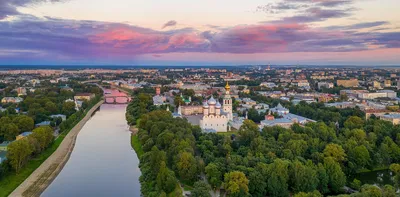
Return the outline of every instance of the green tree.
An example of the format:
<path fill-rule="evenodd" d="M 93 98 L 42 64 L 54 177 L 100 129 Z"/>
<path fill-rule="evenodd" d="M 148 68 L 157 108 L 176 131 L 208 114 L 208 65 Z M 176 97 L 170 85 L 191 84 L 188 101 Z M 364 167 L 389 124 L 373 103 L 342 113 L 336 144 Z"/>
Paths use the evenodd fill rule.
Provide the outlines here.
<path fill-rule="evenodd" d="M 211 186 L 215 189 L 220 187 L 222 183 L 222 174 L 218 167 L 215 163 L 210 163 L 206 166 L 205 170 L 207 179 Z"/>
<path fill-rule="evenodd" d="M 19 130 L 17 126 L 13 123 L 9 123 L 11 124 L 7 124 L 3 127 L 4 133 L 4 137 L 7 141 L 11 141 L 15 140 L 17 135 L 19 134 Z"/>
<path fill-rule="evenodd" d="M 336 161 L 340 163 L 346 160 L 346 156 L 347 156 L 343 148 L 339 145 L 331 143 L 326 146 L 323 152 L 324 152 L 325 157 L 332 157 Z"/>
<path fill-rule="evenodd" d="M 24 139 L 18 140 L 13 142 L 8 145 L 7 154 L 7 158 L 10 162 L 11 165 L 14 170 L 19 174 L 20 170 L 27 161 L 33 150 L 32 150 L 28 140 L 25 137 Z"/>
<path fill-rule="evenodd" d="M 307 193 L 302 192 L 295 194 L 294 197 L 323 197 L 323 195 L 318 191 L 315 191 Z"/>
<path fill-rule="evenodd" d="M 242 144 L 249 146 L 253 139 L 254 139 L 260 135 L 260 132 L 258 127 L 257 124 L 250 120 L 244 120 L 243 124 L 238 131 L 240 138 L 239 138 Z"/>
<path fill-rule="evenodd" d="M 204 181 L 199 181 L 194 183 L 194 187 L 192 191 L 191 192 L 191 196 L 194 197 L 211 197 L 210 191 L 211 189 L 210 185 L 209 185 Z"/>
<path fill-rule="evenodd" d="M 74 112 L 75 114 L 75 103 L 73 102 L 64 102 L 62 108 L 62 112 L 64 115 L 71 116 Z"/>
<path fill-rule="evenodd" d="M 163 191 L 168 194 L 169 193 L 171 193 L 175 188 L 177 184 L 177 181 L 175 177 L 174 172 L 168 169 L 164 161 L 162 161 L 160 167 L 157 177 L 156 181 L 157 183 L 157 188 L 161 191 Z"/>
<path fill-rule="evenodd" d="M 49 112 L 50 114 L 54 114 L 58 112 L 58 108 L 56 104 L 50 101 L 48 102 L 46 102 L 45 106 L 45 110 Z"/>
<path fill-rule="evenodd" d="M 51 142 L 52 142 L 54 137 L 53 134 L 53 130 L 51 127 L 47 126 L 42 126 L 33 130 L 33 132 L 31 136 L 36 139 L 39 144 L 42 151 L 49 146 Z"/>
<path fill-rule="evenodd" d="M 18 127 L 20 132 L 29 131 L 31 131 L 34 127 L 34 120 L 30 117 L 23 115 L 19 116 L 17 116 L 13 121 Z"/>
<path fill-rule="evenodd" d="M 359 129 L 363 128 L 364 124 L 364 120 L 357 116 L 352 116 L 348 118 L 344 123 L 345 128 L 347 128 L 351 130 L 354 129 Z"/>
<path fill-rule="evenodd" d="M 248 184 L 249 182 L 244 173 L 239 171 L 231 171 L 233 172 L 226 173 L 224 176 L 224 186 L 229 196 L 230 195 L 238 195 L 239 193 L 243 193 L 247 194 L 249 190 L 248 188 Z"/>
<path fill-rule="evenodd" d="M 269 165 L 268 189 L 269 194 L 272 196 L 282 197 L 287 196 L 289 195 L 288 186 L 288 182 L 289 176 L 288 169 L 289 163 L 280 159 L 275 159 L 273 163 Z"/>
<path fill-rule="evenodd" d="M 394 177 L 394 181 L 396 188 L 399 188 L 400 184 L 400 164 L 391 164 L 389 168 L 395 175 Z"/>
<path fill-rule="evenodd" d="M 338 162 L 337 163 L 333 157 L 326 157 L 324 160 L 324 165 L 326 170 L 329 177 L 329 187 L 333 192 L 337 193 L 341 191 L 346 182 L 346 177 L 341 168 Z"/>
<path fill-rule="evenodd" d="M 191 182 L 195 180 L 197 176 L 197 167 L 196 160 L 192 154 L 187 152 L 183 152 L 179 155 L 179 159 L 177 165 L 178 174 L 183 180 Z"/>

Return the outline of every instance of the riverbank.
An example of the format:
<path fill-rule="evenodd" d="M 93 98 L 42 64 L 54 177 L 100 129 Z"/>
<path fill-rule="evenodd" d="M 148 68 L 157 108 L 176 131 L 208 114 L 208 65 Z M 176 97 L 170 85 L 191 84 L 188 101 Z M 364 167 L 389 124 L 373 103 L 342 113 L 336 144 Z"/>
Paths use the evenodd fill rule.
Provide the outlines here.
<path fill-rule="evenodd" d="M 92 107 L 86 114 L 84 118 L 69 131 L 67 135 L 63 138 L 58 138 L 55 143 L 60 143 L 57 149 L 23 182 L 9 195 L 11 196 L 39 196 L 51 183 L 56 177 L 68 160 L 73 149 L 75 144 L 76 138 L 79 132 L 85 124 L 91 117 L 96 110 L 105 102 L 102 100 Z"/>
<path fill-rule="evenodd" d="M 144 152 L 142 148 L 142 146 L 138 137 L 136 134 L 132 133 L 131 136 L 131 145 L 132 147 L 135 151 L 137 155 L 139 160 L 140 160 L 141 156 L 145 153 Z"/>

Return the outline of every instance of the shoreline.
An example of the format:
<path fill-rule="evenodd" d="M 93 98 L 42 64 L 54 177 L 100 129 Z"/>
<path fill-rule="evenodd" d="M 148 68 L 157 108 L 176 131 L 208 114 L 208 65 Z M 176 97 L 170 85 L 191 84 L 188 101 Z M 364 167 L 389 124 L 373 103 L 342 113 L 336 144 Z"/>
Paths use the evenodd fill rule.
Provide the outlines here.
<path fill-rule="evenodd" d="M 49 157 L 26 179 L 8 196 L 40 196 L 44 190 L 48 187 L 61 171 L 69 159 L 72 152 L 74 148 L 77 136 L 82 128 L 86 123 L 91 118 L 93 114 L 104 102 L 104 100 L 101 100 L 94 106 L 89 110 L 83 119 L 70 130 L 61 143 L 57 149 L 53 154 Z"/>

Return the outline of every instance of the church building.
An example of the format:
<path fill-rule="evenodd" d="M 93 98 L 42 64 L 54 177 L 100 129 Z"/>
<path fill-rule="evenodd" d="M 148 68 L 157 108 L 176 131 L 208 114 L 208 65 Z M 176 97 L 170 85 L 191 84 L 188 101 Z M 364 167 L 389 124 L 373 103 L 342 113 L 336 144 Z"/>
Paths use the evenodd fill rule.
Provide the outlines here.
<path fill-rule="evenodd" d="M 227 132 L 228 130 L 228 122 L 233 119 L 232 118 L 232 100 L 230 94 L 230 87 L 228 83 L 227 83 L 225 87 L 226 92 L 223 98 L 223 105 L 221 105 L 219 101 L 213 98 L 213 95 L 207 102 L 206 100 L 203 104 L 203 116 L 200 121 L 200 126 L 204 131 L 213 132 Z"/>

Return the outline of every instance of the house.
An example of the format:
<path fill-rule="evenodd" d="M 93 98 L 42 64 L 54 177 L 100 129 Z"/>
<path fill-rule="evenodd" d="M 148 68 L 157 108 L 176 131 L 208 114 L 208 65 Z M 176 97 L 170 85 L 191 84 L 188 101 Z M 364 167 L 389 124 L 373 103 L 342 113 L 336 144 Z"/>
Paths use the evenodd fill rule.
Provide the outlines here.
<path fill-rule="evenodd" d="M 288 109 L 283 107 L 280 103 L 276 108 L 271 108 L 271 109 L 269 114 L 265 116 L 265 120 L 261 121 L 259 127 L 262 130 L 265 126 L 270 127 L 275 126 L 279 126 L 285 128 L 290 128 L 293 124 L 297 123 L 303 125 L 307 124 L 309 122 L 316 122 L 316 121 L 297 115 L 291 113 L 290 114 Z M 270 113 L 276 113 L 280 116 L 282 116 L 280 118 L 276 118 Z"/>
<path fill-rule="evenodd" d="M 7 151 L 7 149 L 8 145 L 12 142 L 8 141 L 4 141 L 4 142 L 0 144 L 0 151 Z"/>
<path fill-rule="evenodd" d="M 389 121 L 394 125 L 396 125 L 400 124 L 400 114 L 398 113 L 394 114 L 386 114 L 382 116 L 380 116 L 381 120 Z"/>
<path fill-rule="evenodd" d="M 23 96 L 27 95 L 27 91 L 26 88 L 22 87 L 18 87 L 16 90 L 16 91 L 18 95 L 19 96 Z"/>
<path fill-rule="evenodd" d="M 23 98 L 17 97 L 5 97 L 0 101 L 3 103 L 19 103 L 23 101 Z"/>
<path fill-rule="evenodd" d="M 85 100 L 89 101 L 93 99 L 94 97 L 95 99 L 95 94 L 91 93 L 79 93 L 75 95 L 74 98 L 76 100 Z"/>
<path fill-rule="evenodd" d="M 36 124 L 35 127 L 46 126 L 50 126 L 51 125 L 51 121 L 43 121 L 43 122 Z"/>
<path fill-rule="evenodd" d="M 63 122 L 64 121 L 66 120 L 66 115 L 60 114 L 57 114 L 49 116 L 54 119 L 55 118 L 61 118 Z"/>
<path fill-rule="evenodd" d="M 29 132 L 24 132 L 17 136 L 16 139 L 17 140 L 23 139 L 24 138 L 32 134 L 32 132 L 31 132 L 27 131 Z"/>

